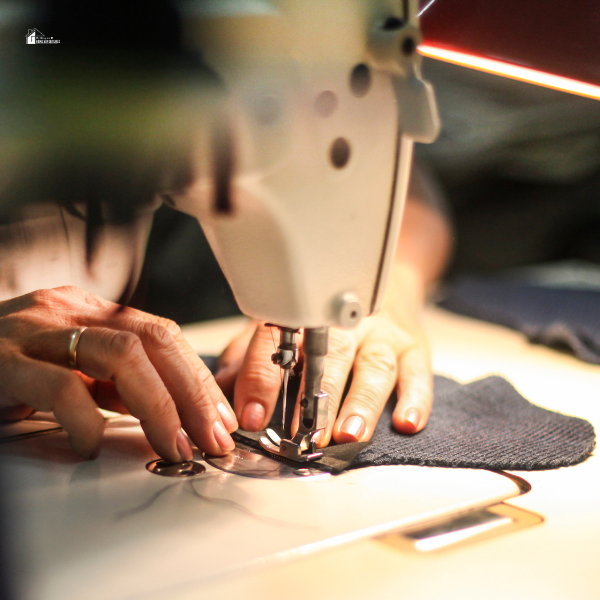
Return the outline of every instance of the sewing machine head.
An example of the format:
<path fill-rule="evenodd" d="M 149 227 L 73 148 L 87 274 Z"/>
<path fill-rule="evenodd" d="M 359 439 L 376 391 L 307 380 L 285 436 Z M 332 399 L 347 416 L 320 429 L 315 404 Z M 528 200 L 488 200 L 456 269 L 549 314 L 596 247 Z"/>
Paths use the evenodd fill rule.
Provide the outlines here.
<path fill-rule="evenodd" d="M 284 404 L 290 370 L 296 362 L 295 330 L 304 328 L 304 395 L 301 404 L 300 429 L 292 441 L 283 421 L 281 432 L 270 432 L 260 441 L 265 449 L 300 462 L 320 456 L 313 441 L 314 434 L 327 425 L 327 396 L 320 389 L 329 326 L 352 327 L 379 308 L 395 249 L 409 176 L 413 141 L 433 141 L 439 126 L 431 88 L 421 79 L 416 49 L 419 38 L 417 2 L 313 0 L 265 2 L 196 2 L 184 8 L 186 38 L 224 82 L 228 97 L 217 128 L 218 138 L 205 139 L 206 149 L 198 155 L 212 157 L 213 165 L 199 165 L 196 180 L 185 189 L 168 193 L 176 207 L 197 216 L 244 314 L 281 326 L 281 344 L 272 359 L 284 369 Z"/>
<path fill-rule="evenodd" d="M 169 194 L 178 208 L 197 216 L 244 314 L 290 328 L 351 327 L 378 309 L 396 242 L 409 175 L 412 140 L 431 141 L 437 133 L 438 123 L 430 88 L 420 78 L 416 47 L 419 37 L 416 16 L 417 2 L 310 0 L 281 2 L 198 2 L 183 6 L 187 44 L 199 50 L 206 62 L 223 81 L 228 95 L 221 114 L 221 151 L 215 154 L 208 147 L 198 155 L 220 159 L 232 176 L 226 201 L 211 163 L 199 164 L 196 178 L 190 187 Z"/>

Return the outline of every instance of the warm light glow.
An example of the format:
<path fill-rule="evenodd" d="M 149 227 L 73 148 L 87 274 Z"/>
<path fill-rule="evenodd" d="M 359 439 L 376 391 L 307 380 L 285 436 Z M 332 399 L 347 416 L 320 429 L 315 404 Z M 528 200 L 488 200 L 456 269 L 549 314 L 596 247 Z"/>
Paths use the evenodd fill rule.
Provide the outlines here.
<path fill-rule="evenodd" d="M 496 60 L 482 57 L 429 45 L 423 43 L 418 49 L 421 55 L 486 72 L 499 75 L 518 80 L 595 99 L 600 99 L 600 86 L 590 84 L 575 80 Z"/>

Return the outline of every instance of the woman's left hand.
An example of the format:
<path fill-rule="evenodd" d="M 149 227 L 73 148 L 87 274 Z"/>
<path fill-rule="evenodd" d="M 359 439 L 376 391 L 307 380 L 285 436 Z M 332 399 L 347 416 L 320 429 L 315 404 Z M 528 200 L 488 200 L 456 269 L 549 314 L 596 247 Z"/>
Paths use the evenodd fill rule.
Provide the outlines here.
<path fill-rule="evenodd" d="M 379 314 L 366 318 L 355 330 L 330 329 L 328 354 L 325 363 L 322 390 L 329 394 L 328 426 L 316 440 L 320 447 L 326 446 L 332 437 L 338 443 L 369 440 L 391 393 L 397 389 L 398 400 L 393 415 L 393 426 L 402 433 L 414 433 L 421 430 L 427 422 L 432 405 L 432 378 L 428 347 L 420 325 L 420 302 L 415 302 L 411 287 L 411 281 L 396 282 L 405 293 L 394 301 L 393 308 L 384 308 Z M 263 324 L 257 324 L 233 341 L 221 356 L 219 371 L 215 378 L 227 395 L 234 395 L 235 412 L 242 428 L 251 431 L 261 430 L 267 426 L 272 416 L 279 393 L 281 382 L 281 368 L 271 363 L 270 357 L 274 350 L 272 330 Z M 353 374 L 352 384 L 341 408 L 342 396 L 351 370 Z M 401 272 L 397 277 L 407 277 Z"/>

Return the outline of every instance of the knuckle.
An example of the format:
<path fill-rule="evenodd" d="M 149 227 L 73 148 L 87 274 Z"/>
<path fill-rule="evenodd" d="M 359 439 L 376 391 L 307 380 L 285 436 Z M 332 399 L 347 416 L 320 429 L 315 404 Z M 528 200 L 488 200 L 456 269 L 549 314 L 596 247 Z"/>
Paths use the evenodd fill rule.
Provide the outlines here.
<path fill-rule="evenodd" d="M 205 389 L 199 389 L 197 392 L 187 398 L 185 404 L 181 404 L 179 407 L 179 413 L 184 417 L 192 414 L 194 419 L 198 419 L 198 416 L 211 417 L 213 410 L 213 405 L 210 396 L 207 394 Z"/>
<path fill-rule="evenodd" d="M 242 383 L 249 389 L 264 389 L 265 385 L 270 386 L 279 386 L 280 380 L 279 373 L 274 371 L 269 364 L 253 361 L 252 364 L 246 366 L 240 375 L 239 380 Z"/>
<path fill-rule="evenodd" d="M 114 333 L 110 341 L 109 349 L 113 356 L 125 362 L 135 361 L 139 360 L 140 355 L 144 354 L 143 347 L 140 339 L 136 334 L 125 331 L 119 331 Z"/>
<path fill-rule="evenodd" d="M 162 349 L 164 349 L 174 345 L 175 341 L 174 337 L 167 327 L 161 323 L 156 322 L 144 323 L 143 329 L 146 335 L 152 344 Z"/>
<path fill-rule="evenodd" d="M 388 399 L 384 395 L 379 387 L 370 383 L 363 383 L 359 388 L 353 392 L 354 401 L 361 405 L 368 413 L 377 414 L 381 412 L 383 402 Z"/>
<path fill-rule="evenodd" d="M 211 393 L 213 375 L 207 368 L 203 368 L 198 373 L 198 379 L 199 383 L 189 395 L 185 404 L 188 405 L 195 410 L 199 410 L 205 412 L 213 407 L 214 393 Z M 216 388 L 220 394 L 220 390 L 217 386 Z M 183 410 L 183 405 L 179 410 Z"/>
<path fill-rule="evenodd" d="M 55 292 L 62 295 L 67 294 L 72 295 L 76 295 L 81 296 L 89 294 L 81 288 L 77 286 L 68 285 L 70 286 L 62 286 L 54 289 Z"/>
<path fill-rule="evenodd" d="M 360 369 L 364 368 L 395 378 L 397 370 L 397 359 L 396 355 L 390 347 L 384 344 L 379 345 L 373 345 L 360 351 L 357 356 L 355 362 L 356 367 Z"/>
<path fill-rule="evenodd" d="M 87 292 L 83 290 L 79 290 L 79 295 L 86 304 L 93 308 L 100 309 L 105 309 L 109 303 L 105 300 L 93 294 Z"/>
<path fill-rule="evenodd" d="M 46 306 L 53 306 L 63 301 L 64 299 L 63 295 L 60 293 L 59 289 L 40 289 L 30 293 L 30 297 L 33 305 L 45 307 Z"/>
<path fill-rule="evenodd" d="M 138 321 L 134 324 L 133 329 L 138 336 L 143 340 L 144 344 L 147 344 L 154 348 L 163 351 L 179 349 L 177 332 L 180 331 L 176 324 L 165 319 L 158 319 L 149 321 Z"/>
<path fill-rule="evenodd" d="M 410 385 L 404 394 L 402 394 L 402 400 L 408 403 L 412 406 L 417 406 L 423 409 L 430 407 L 433 400 L 433 393 L 431 385 L 429 381 L 420 381 L 418 380 L 410 382 Z"/>
<path fill-rule="evenodd" d="M 331 350 L 337 352 L 345 354 L 352 352 L 356 347 L 356 342 L 355 337 L 352 333 L 345 330 L 337 329 L 330 329 L 329 345 Z"/>
<path fill-rule="evenodd" d="M 424 378 L 429 376 L 430 370 L 429 363 L 425 353 L 415 346 L 411 348 L 401 356 L 401 373 L 402 379 Z"/>
<path fill-rule="evenodd" d="M 27 300 L 24 307 L 49 312 L 52 317 L 59 321 L 70 322 L 82 298 L 89 294 L 80 288 L 73 286 L 66 286 L 64 287 L 35 290 L 26 296 Z"/>
<path fill-rule="evenodd" d="M 209 390 L 211 384 L 214 380 L 214 377 L 211 371 L 200 360 L 201 364 L 197 372 L 198 377 L 201 385 L 201 390 Z"/>
<path fill-rule="evenodd" d="M 157 324 L 166 330 L 175 339 L 181 335 L 181 329 L 179 325 L 174 321 L 163 317 L 159 317 Z"/>
<path fill-rule="evenodd" d="M 332 399 L 335 400 L 341 395 L 341 391 L 338 382 L 330 378 L 323 377 L 321 384 L 322 391 L 328 394 L 329 398 L 329 408 L 331 408 L 332 403 L 333 405 Z"/>
<path fill-rule="evenodd" d="M 109 302 L 77 286 L 62 286 L 56 288 L 42 289 L 32 292 L 26 296 L 31 299 L 30 306 L 53 307 L 66 307 L 71 308 L 76 304 L 81 305 L 82 302 L 89 305 L 94 308 L 106 308 Z"/>
<path fill-rule="evenodd" d="M 138 406 L 135 415 L 144 429 L 147 425 L 165 424 L 169 422 L 175 409 L 172 399 L 166 391 L 157 395 L 151 405 L 142 405 Z"/>
<path fill-rule="evenodd" d="M 328 356 L 327 357 L 329 361 L 340 363 L 344 363 L 355 356 L 357 349 L 357 344 L 354 337 L 343 331 L 337 331 L 330 336 Z"/>

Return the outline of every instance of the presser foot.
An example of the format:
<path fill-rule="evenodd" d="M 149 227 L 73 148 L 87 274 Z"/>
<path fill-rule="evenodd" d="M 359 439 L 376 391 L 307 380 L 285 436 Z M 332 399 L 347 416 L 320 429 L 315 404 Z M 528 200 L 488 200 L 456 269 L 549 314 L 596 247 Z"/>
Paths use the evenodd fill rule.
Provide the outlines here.
<path fill-rule="evenodd" d="M 328 410 L 328 395 L 320 390 L 328 344 L 328 329 L 324 327 L 320 328 L 308 328 L 304 330 L 304 379 L 305 387 L 300 406 L 298 431 L 292 440 L 286 428 L 288 382 L 290 371 L 297 363 L 297 347 L 295 341 L 297 330 L 279 326 L 281 334 L 279 346 L 276 353 L 272 355 L 272 361 L 280 366 L 284 371 L 282 396 L 283 400 L 281 427 L 267 429 L 259 440 L 261 447 L 271 454 L 295 462 L 305 463 L 322 457 L 323 453 L 317 450 L 314 438 L 316 433 L 327 426 Z"/>
<path fill-rule="evenodd" d="M 311 432 L 310 435 L 299 433 L 293 439 L 284 439 L 282 436 L 283 431 L 278 431 L 273 428 L 268 428 L 263 436 L 259 440 L 261 447 L 270 453 L 295 462 L 307 462 L 315 460 L 323 456 L 323 452 L 317 451 L 315 442 L 309 440 L 315 432 Z"/>

